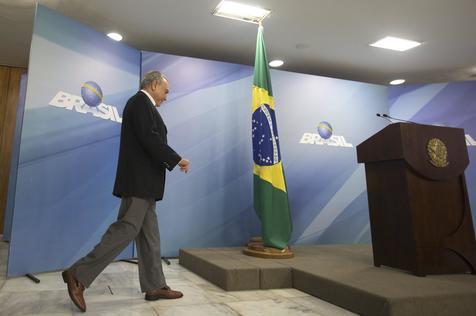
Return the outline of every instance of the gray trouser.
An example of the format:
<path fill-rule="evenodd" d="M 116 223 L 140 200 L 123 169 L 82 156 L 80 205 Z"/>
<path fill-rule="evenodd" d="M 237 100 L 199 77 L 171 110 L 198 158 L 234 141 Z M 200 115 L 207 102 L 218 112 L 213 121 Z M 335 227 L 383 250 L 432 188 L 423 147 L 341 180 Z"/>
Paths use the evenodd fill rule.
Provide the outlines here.
<path fill-rule="evenodd" d="M 107 265 L 113 261 L 124 249 L 129 243 L 135 239 L 137 248 L 140 285 L 143 292 L 161 288 L 166 285 L 165 279 L 162 268 L 160 249 L 160 240 L 157 216 L 155 210 L 155 200 L 132 197 L 122 198 L 117 221 L 110 225 L 101 240 L 89 254 L 76 262 L 70 269 L 81 283 L 88 287 Z"/>

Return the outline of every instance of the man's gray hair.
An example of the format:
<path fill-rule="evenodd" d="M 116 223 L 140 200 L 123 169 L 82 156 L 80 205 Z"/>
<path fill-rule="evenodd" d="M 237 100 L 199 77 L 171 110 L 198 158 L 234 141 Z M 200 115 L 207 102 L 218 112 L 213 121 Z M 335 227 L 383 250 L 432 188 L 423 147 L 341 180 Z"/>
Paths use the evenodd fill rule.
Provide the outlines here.
<path fill-rule="evenodd" d="M 158 71 L 150 71 L 146 73 L 143 78 L 140 85 L 140 89 L 144 89 L 149 86 L 152 82 L 158 80 L 160 84 L 168 79 L 163 74 Z"/>

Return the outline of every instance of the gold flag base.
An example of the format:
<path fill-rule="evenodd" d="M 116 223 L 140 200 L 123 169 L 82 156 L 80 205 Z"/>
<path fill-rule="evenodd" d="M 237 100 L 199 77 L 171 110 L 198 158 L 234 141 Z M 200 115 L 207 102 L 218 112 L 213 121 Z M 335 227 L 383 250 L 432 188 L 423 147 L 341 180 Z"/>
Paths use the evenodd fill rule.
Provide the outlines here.
<path fill-rule="evenodd" d="M 288 245 L 285 249 L 279 249 L 271 247 L 265 247 L 261 237 L 252 237 L 247 245 L 247 247 L 243 249 L 243 253 L 246 255 L 263 258 L 270 259 L 286 259 L 293 258 L 294 254 Z"/>

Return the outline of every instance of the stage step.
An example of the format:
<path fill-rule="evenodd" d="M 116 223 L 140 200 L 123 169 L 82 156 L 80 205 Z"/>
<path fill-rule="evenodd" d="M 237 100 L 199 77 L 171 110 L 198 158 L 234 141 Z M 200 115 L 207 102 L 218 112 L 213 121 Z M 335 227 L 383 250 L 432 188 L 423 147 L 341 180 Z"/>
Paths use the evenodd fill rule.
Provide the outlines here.
<path fill-rule="evenodd" d="M 371 245 L 317 245 L 315 246 L 296 246 L 292 248 L 296 257 L 289 259 L 264 259 L 242 255 L 242 248 L 218 248 L 180 249 L 179 263 L 188 269 L 227 291 L 281 288 L 295 288 L 361 315 L 395 316 L 412 315 L 427 316 L 450 315 L 476 315 L 476 276 L 466 274 L 444 275 L 435 275 L 423 277 L 417 277 L 404 271 L 384 267 L 378 268 L 373 266 Z"/>

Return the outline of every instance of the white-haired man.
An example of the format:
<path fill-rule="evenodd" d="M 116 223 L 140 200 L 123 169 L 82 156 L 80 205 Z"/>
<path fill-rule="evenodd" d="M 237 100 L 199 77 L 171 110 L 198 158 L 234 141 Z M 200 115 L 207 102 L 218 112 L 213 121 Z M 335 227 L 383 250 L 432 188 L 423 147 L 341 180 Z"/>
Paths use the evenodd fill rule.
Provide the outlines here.
<path fill-rule="evenodd" d="M 86 307 L 83 292 L 107 265 L 114 260 L 131 241 L 135 240 L 137 248 L 140 286 L 146 300 L 169 299 L 181 298 L 183 294 L 168 287 L 162 270 L 158 222 L 154 204 L 163 198 L 166 169 L 171 171 L 177 164 L 183 172 L 188 173 L 190 163 L 175 152 L 167 143 L 167 129 L 157 109 L 165 101 L 169 91 L 167 78 L 156 70 L 146 73 L 141 83 L 141 90 L 129 99 L 124 109 L 123 114 L 118 165 L 113 194 L 122 199 L 117 221 L 110 225 L 100 241 L 91 252 L 62 273 L 64 281 L 67 285 L 70 298 L 81 311 L 86 312 Z"/>

